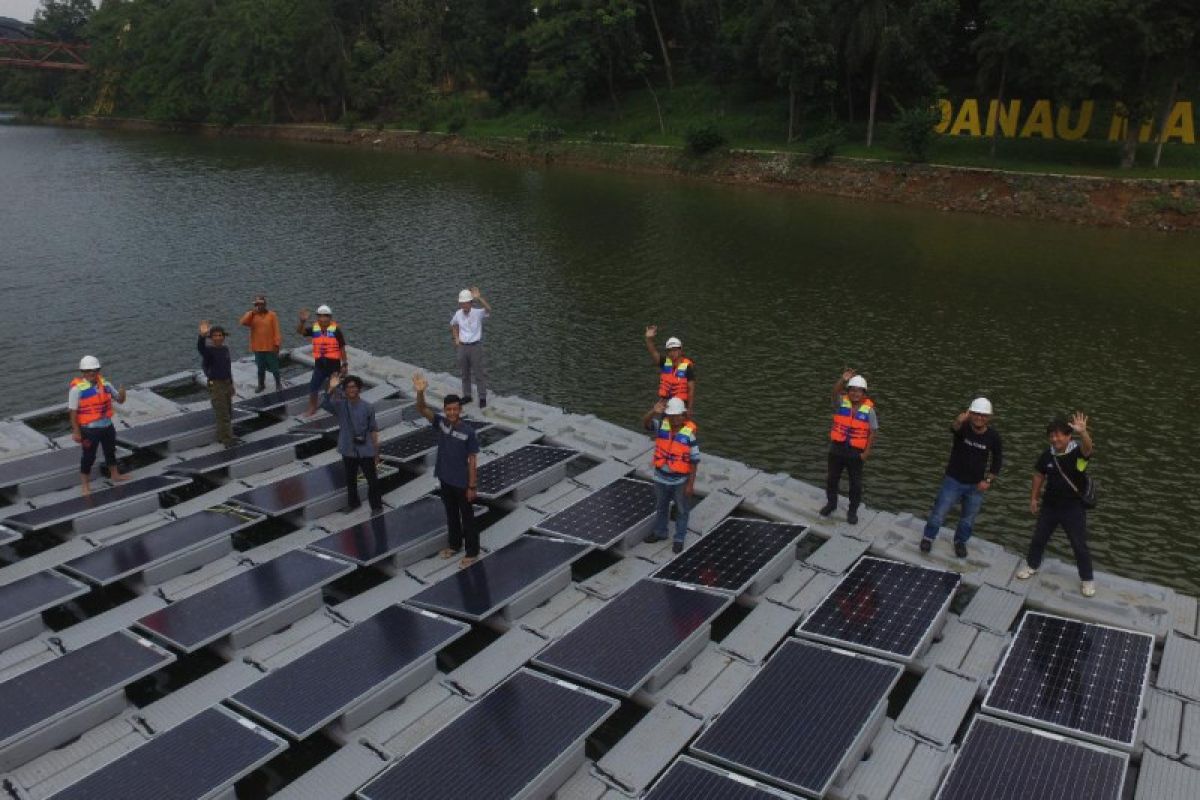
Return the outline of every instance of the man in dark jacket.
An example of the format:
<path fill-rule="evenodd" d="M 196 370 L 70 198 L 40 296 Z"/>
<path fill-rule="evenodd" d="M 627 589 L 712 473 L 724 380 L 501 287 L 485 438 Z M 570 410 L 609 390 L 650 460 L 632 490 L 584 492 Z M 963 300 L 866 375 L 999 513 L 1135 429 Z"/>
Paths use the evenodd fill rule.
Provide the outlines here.
<path fill-rule="evenodd" d="M 197 343 L 197 348 L 202 358 L 202 369 L 207 379 L 207 384 L 217 423 L 217 440 L 226 447 L 232 447 L 235 443 L 232 431 L 232 400 L 235 392 L 232 377 L 230 352 L 225 343 L 226 333 L 221 326 L 211 326 L 207 320 L 202 320 L 199 325 L 199 337 Z"/>
<path fill-rule="evenodd" d="M 347 506 L 351 511 L 360 507 L 356 478 L 360 469 L 368 485 L 368 499 L 372 515 L 384 511 L 377 469 L 379 462 L 379 431 L 373 405 L 360 397 L 362 382 L 356 375 L 349 375 L 343 381 L 336 371 L 329 377 L 329 388 L 322 398 L 320 407 L 338 419 L 339 432 L 337 449 L 342 458 L 346 474 Z"/>

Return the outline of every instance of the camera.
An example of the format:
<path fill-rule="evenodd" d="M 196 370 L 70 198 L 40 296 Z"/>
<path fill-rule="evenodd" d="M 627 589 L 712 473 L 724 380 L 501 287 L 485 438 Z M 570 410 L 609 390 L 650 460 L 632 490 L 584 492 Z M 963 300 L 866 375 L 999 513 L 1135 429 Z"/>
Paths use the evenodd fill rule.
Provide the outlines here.
<path fill-rule="evenodd" d="M 367 439 L 366 435 L 353 435 L 353 443 L 357 445 L 362 445 L 366 443 Z"/>

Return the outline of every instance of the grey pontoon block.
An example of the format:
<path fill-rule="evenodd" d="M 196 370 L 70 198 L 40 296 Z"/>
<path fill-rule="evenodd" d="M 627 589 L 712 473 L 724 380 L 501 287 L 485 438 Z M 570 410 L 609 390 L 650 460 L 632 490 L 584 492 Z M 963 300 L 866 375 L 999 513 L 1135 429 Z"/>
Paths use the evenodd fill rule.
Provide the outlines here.
<path fill-rule="evenodd" d="M 344 745 L 273 795 L 273 800 L 312 800 L 318 798 L 349 797 L 359 788 L 388 766 L 389 762 L 375 749 L 356 741 Z"/>
<path fill-rule="evenodd" d="M 826 503 L 823 489 L 795 479 L 784 473 L 760 473 L 737 490 L 745 496 L 744 508 L 770 518 L 794 523 L 820 522 L 819 511 Z"/>
<path fill-rule="evenodd" d="M 620 459 L 628 469 L 654 446 L 652 439 L 646 434 L 624 429 L 590 415 L 563 414 L 546 418 L 534 426 L 545 434 L 547 441 L 558 446 L 570 447 L 598 459 Z"/>
<path fill-rule="evenodd" d="M 934 543 L 932 553 L 920 553 L 919 546 L 925 521 L 908 514 L 893 515 L 881 511 L 869 530 L 873 553 L 891 559 L 918 565 L 955 571 L 962 575 L 963 583 L 969 586 L 980 586 L 987 583 L 1021 592 L 1025 590 L 1024 582 L 1015 581 L 1014 576 L 1023 559 L 997 545 L 978 538 L 971 540 L 968 558 L 960 559 L 953 554 L 951 540 L 943 537 Z"/>
<path fill-rule="evenodd" d="M 609 600 L 615 597 L 643 578 L 647 577 L 659 568 L 659 564 L 637 556 L 629 556 L 618 561 L 610 567 L 579 584 L 580 591 L 602 600 Z"/>
<path fill-rule="evenodd" d="M 1185 762 L 1194 767 L 1200 767 L 1200 704 L 1151 688 L 1146 695 L 1146 714 L 1139 731 L 1146 749 L 1175 760 Z"/>
<path fill-rule="evenodd" d="M 715 528 L 740 505 L 743 499 L 741 495 L 725 490 L 717 490 L 705 495 L 691 510 L 688 521 L 688 532 L 703 536 Z M 669 534 L 674 531 L 673 524 L 668 530 Z"/>
<path fill-rule="evenodd" d="M 927 671 L 906 703 L 895 723 L 896 729 L 940 750 L 948 749 L 969 711 L 979 689 L 979 681 L 950 671 L 942 666 L 936 666 Z"/>
<path fill-rule="evenodd" d="M 941 665 L 951 671 L 979 681 L 984 682 L 992 677 L 1011 638 L 964 624 L 954 615 L 950 615 L 941 633 L 941 638 L 933 643 L 929 649 L 913 666 L 920 672 Z"/>
<path fill-rule="evenodd" d="M 570 777 L 554 794 L 554 800 L 623 800 L 627 795 L 612 788 L 594 774 L 594 764 L 585 764 Z"/>
<path fill-rule="evenodd" d="M 868 757 L 855 765 L 847 780 L 831 787 L 829 796 L 841 800 L 928 800 L 932 798 L 952 757 L 952 753 L 938 750 L 897 732 L 889 725 L 885 725 L 867 748 Z"/>
<path fill-rule="evenodd" d="M 1180 593 L 1176 593 L 1174 606 L 1173 623 L 1173 629 L 1192 635 L 1198 634 L 1197 626 L 1198 616 L 1200 616 L 1200 609 L 1197 598 Z"/>
<path fill-rule="evenodd" d="M 53 635 L 69 650 L 78 649 L 103 637 L 130 627 L 137 619 L 166 607 L 168 602 L 154 594 L 146 594 L 134 598 L 98 615 L 89 618 Z"/>
<path fill-rule="evenodd" d="M 716 644 L 708 642 L 704 650 L 693 660 L 686 671 L 678 675 L 657 694 L 642 698 L 656 705 L 671 702 L 701 718 L 709 718 L 723 711 L 756 674 L 758 669 L 718 651 Z"/>
<path fill-rule="evenodd" d="M 1025 599 L 1025 594 L 984 583 L 978 590 L 960 616 L 960 622 L 1002 635 L 1009 632 L 1021 609 Z"/>
<path fill-rule="evenodd" d="M 1169 588 L 1104 572 L 1095 573 L 1096 595 L 1090 598 L 1082 597 L 1077 569 L 1056 559 L 1047 559 L 1037 574 L 1030 579 L 1027 604 L 1030 608 L 1089 622 L 1094 622 L 1151 634 L 1160 644 L 1172 628 L 1175 591 Z"/>
<path fill-rule="evenodd" d="M 704 725 L 705 719 L 670 703 L 662 703 L 656 706 L 613 746 L 593 767 L 592 774 L 627 796 L 639 797 L 656 778 L 683 750 Z"/>
<path fill-rule="evenodd" d="M 74 445 L 74 455 L 62 468 L 49 470 L 32 478 L 24 479 L 15 486 L 16 497 L 24 499 L 34 498 L 40 495 L 76 486 L 80 484 L 79 471 L 79 449 Z M 130 450 L 117 446 L 116 455 L 118 460 L 127 459 L 131 454 Z M 95 481 L 100 474 L 100 464 L 96 463 L 92 468 L 91 477 Z"/>
<path fill-rule="evenodd" d="M 841 580 L 841 576 L 823 572 L 818 572 L 804 565 L 798 564 L 788 570 L 781 579 L 764 593 L 763 599 L 806 614 L 816 608 Z"/>
<path fill-rule="evenodd" d="M 522 667 L 550 642 L 547 638 L 526 628 L 519 627 L 508 631 L 481 652 L 450 673 L 442 680 L 442 684 L 450 690 L 469 700 L 477 700 Z"/>
<path fill-rule="evenodd" d="M 0 627 L 0 651 L 6 650 L 22 642 L 30 640 L 44 632 L 46 628 L 39 611 L 30 616 L 12 622 L 4 627 Z"/>
<path fill-rule="evenodd" d="M 1167 637 L 1159 666 L 1155 685 L 1158 689 L 1169 692 L 1190 700 L 1200 701 L 1200 641 L 1195 637 L 1173 630 Z"/>
<path fill-rule="evenodd" d="M 0 420 L 0 459 L 11 460 L 48 450 L 52 442 L 45 436 L 17 419 L 12 420 Z"/>
<path fill-rule="evenodd" d="M 135 723 L 132 714 L 116 717 L 92 728 L 73 741 L 28 762 L 5 776 L 6 786 L 15 798 L 22 800 L 47 797 L 147 742 L 151 735 Z"/>
<path fill-rule="evenodd" d="M 840 534 L 835 534 L 828 539 L 815 551 L 803 561 L 807 566 L 830 574 L 839 575 L 843 574 L 858 561 L 860 557 L 866 553 L 870 546 L 868 542 Z"/>
<path fill-rule="evenodd" d="M 1152 752 L 1146 752 L 1142 759 L 1134 800 L 1193 800 L 1200 795 L 1200 770 L 1182 763 L 1176 762 Z"/>
<path fill-rule="evenodd" d="M 324 607 L 322 587 L 318 586 L 314 589 L 274 608 L 250 624 L 236 629 L 228 633 L 226 637 L 230 648 L 236 651 L 255 643 L 266 637 L 287 627 Z"/>
<path fill-rule="evenodd" d="M 364 620 L 388 606 L 406 600 L 425 588 L 424 584 L 406 574 L 401 573 L 374 587 L 338 604 L 333 609 L 346 618 L 356 621 Z"/>
<path fill-rule="evenodd" d="M 160 498 L 158 494 L 137 497 L 128 502 L 105 507 L 92 513 L 78 516 L 71 520 L 71 528 L 75 534 L 87 534 L 109 526 L 129 521 L 138 517 L 156 513 L 160 510 Z"/>
<path fill-rule="evenodd" d="M 620 479 L 629 475 L 632 471 L 631 466 L 621 461 L 613 459 L 608 459 L 576 476 L 574 480 L 579 484 L 593 492 L 611 484 Z"/>
<path fill-rule="evenodd" d="M 426 685 L 410 695 L 400 704 L 380 715 L 354 733 L 356 740 L 368 742 L 395 758 L 402 757 L 423 743 L 469 707 L 471 702 L 437 682 Z"/>
<path fill-rule="evenodd" d="M 761 665 L 798 624 L 802 615 L 800 611 L 777 603 L 768 601 L 758 603 L 753 609 L 719 644 L 718 651 L 753 665 Z"/>
<path fill-rule="evenodd" d="M 554 639 L 566 633 L 603 606 L 604 601 L 581 591 L 576 586 L 557 595 L 541 606 L 533 610 L 522 619 L 521 626 L 542 635 L 548 639 Z"/>

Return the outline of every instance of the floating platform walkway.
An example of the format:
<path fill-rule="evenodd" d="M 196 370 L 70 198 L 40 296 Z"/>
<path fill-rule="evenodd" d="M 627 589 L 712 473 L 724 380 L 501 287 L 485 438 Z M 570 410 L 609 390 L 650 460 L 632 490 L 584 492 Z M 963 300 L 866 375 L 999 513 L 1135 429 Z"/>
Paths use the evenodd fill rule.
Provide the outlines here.
<path fill-rule="evenodd" d="M 1200 792 L 1200 616 L 1196 599 L 1167 588 L 1100 572 L 1094 599 L 1078 595 L 1074 566 L 1050 559 L 1030 582 L 1015 580 L 1021 557 L 976 537 L 969 559 L 956 559 L 943 536 L 930 554 L 919 553 L 923 520 L 864 507 L 856 527 L 817 516 L 824 494 L 818 487 L 706 453 L 685 551 L 673 556 L 669 542 L 644 543 L 654 514 L 649 437 L 596 419 L 513 397 L 496 396 L 483 414 L 468 406 L 481 439 L 478 507 L 484 557 L 466 569 L 436 556 L 447 530 L 430 463 L 435 440 L 411 402 L 413 364 L 353 351 L 381 425 L 385 511 L 347 510 L 335 425 L 328 415 L 299 420 L 304 384 L 254 396 L 254 365 L 236 361 L 238 446 L 221 450 L 197 373 L 181 372 L 132 389 L 116 423 L 132 480 L 113 487 L 97 474 L 90 498 L 78 497 L 76 445 L 49 435 L 62 409 L 36 409 L 0 425 L 0 788 L 10 798 L 424 798 L 695 799 L 975 800 L 1048 797 L 1084 800 L 1194 800 Z M 432 374 L 431 403 L 458 389 L 453 375 Z"/>

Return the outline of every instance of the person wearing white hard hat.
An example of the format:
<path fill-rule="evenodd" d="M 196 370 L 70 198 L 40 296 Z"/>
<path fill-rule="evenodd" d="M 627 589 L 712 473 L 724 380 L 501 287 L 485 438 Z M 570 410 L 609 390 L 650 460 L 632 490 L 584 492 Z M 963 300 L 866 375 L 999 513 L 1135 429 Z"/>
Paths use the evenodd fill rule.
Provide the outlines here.
<path fill-rule="evenodd" d="M 654 484 L 656 492 L 656 515 L 650 536 L 644 541 L 655 542 L 666 539 L 671 504 L 674 503 L 676 512 L 675 531 L 672 548 L 674 553 L 682 552 L 687 530 L 690 501 L 693 494 L 700 453 L 696 423 L 690 417 L 687 406 L 682 399 L 675 397 L 668 400 L 660 399 L 643 417 L 643 427 L 655 434 L 655 446 L 652 459 Z"/>
<path fill-rule="evenodd" d="M 878 424 L 873 401 L 867 396 L 867 381 L 853 369 L 845 369 L 834 385 L 832 392 L 833 419 L 831 428 L 826 481 L 826 503 L 819 513 L 826 518 L 837 508 L 839 484 L 844 471 L 849 473 L 849 505 L 846 517 L 848 524 L 858 524 L 857 512 L 862 500 L 863 485 L 862 480 L 863 466 L 868 457 L 878 429 Z"/>
<path fill-rule="evenodd" d="M 305 416 L 314 416 L 317 410 L 319 393 L 334 373 L 345 376 L 349 367 L 347 347 L 343 331 L 333 319 L 331 307 L 323 304 L 316 309 L 317 321 L 309 326 L 310 313 L 307 308 L 300 310 L 297 333 L 311 339 L 314 364 L 313 372 L 310 380 L 309 403 Z"/>
<path fill-rule="evenodd" d="M 682 341 L 676 337 L 669 337 L 665 343 L 666 355 L 660 354 L 655 345 L 657 325 L 648 325 L 645 331 L 645 343 L 652 360 L 659 369 L 659 380 L 658 395 L 660 399 L 681 398 L 693 412 L 695 405 L 695 366 L 693 361 L 684 354 Z"/>
<path fill-rule="evenodd" d="M 90 476 L 99 449 L 103 450 L 110 481 L 119 482 L 128 479 L 117 468 L 115 428 L 112 421 L 113 403 L 124 404 L 127 392 L 121 387 L 114 391 L 110 383 L 100 375 L 101 363 L 95 356 L 83 356 L 79 364 L 81 375 L 71 380 L 68 398 L 68 407 L 73 440 L 81 445 L 82 452 L 80 465 L 82 494 L 86 496 L 90 494 Z"/>
<path fill-rule="evenodd" d="M 953 541 L 954 553 L 961 559 L 968 555 L 966 544 L 972 534 L 974 522 L 986 495 L 1003 466 L 1003 453 L 1000 435 L 990 424 L 994 408 L 987 398 L 979 397 L 972 402 L 967 410 L 958 415 L 951 426 L 953 441 L 951 452 L 940 489 L 924 529 L 920 550 L 928 554 L 948 513 L 957 505 L 961 510 Z"/>
<path fill-rule="evenodd" d="M 472 381 L 474 381 L 480 409 L 486 408 L 488 383 L 483 344 L 483 321 L 491 315 L 492 308 L 478 288 L 473 286 L 469 289 L 463 289 L 458 296 L 459 307 L 452 316 L 450 327 L 457 357 L 457 364 L 460 371 L 462 392 L 461 404 L 472 403 Z"/>

